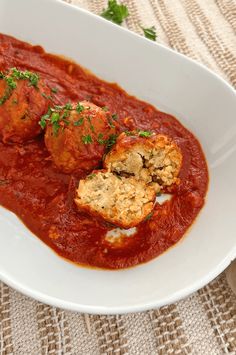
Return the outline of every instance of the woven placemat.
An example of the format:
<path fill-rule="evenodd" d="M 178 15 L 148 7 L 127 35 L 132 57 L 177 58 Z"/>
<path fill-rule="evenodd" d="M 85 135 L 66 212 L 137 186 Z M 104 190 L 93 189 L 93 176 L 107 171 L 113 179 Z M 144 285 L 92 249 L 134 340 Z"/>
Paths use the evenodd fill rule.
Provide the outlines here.
<path fill-rule="evenodd" d="M 43 354 L 69 355 L 124 354 L 148 355 L 157 354 L 164 355 L 173 354 L 180 355 L 184 354 L 209 355 L 236 354 L 236 298 L 229 287 L 224 274 L 202 289 L 186 299 L 160 309 L 137 314 L 110 316 L 91 316 L 65 311 L 42 304 L 24 296 L 0 282 L 0 354 L 34 355 Z M 130 15 L 125 24 L 130 30 L 140 33 L 140 24 L 147 27 L 155 25 L 158 33 L 158 42 L 171 47 L 203 63 L 218 73 L 236 87 L 236 2 L 232 0 L 126 0 L 122 2 L 128 6 Z M 108 1 L 68 0 L 68 2 L 78 5 L 99 14 Z"/>

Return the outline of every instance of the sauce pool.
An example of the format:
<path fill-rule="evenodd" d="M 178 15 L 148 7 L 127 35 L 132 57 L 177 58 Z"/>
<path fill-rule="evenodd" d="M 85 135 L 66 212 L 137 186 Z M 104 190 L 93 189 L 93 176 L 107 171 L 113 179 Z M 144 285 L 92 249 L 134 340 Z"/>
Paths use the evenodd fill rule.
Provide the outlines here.
<path fill-rule="evenodd" d="M 118 113 L 118 123 L 121 130 L 130 130 L 137 128 L 164 134 L 172 138 L 182 150 L 183 158 L 183 164 L 179 176 L 182 182 L 174 189 L 172 199 L 160 205 L 156 204 L 152 217 L 139 225 L 135 234 L 124 239 L 119 243 L 110 243 L 106 237 L 107 232 L 115 228 L 110 225 L 96 220 L 79 213 L 73 201 L 75 190 L 80 178 L 85 176 L 73 176 L 58 172 L 52 162 L 44 143 L 43 135 L 23 145 L 7 144 L 0 143 L 0 204 L 15 213 L 33 233 L 60 255 L 76 263 L 96 267 L 114 269 L 130 267 L 153 259 L 178 242 L 193 222 L 203 206 L 208 184 L 208 172 L 205 158 L 198 140 L 177 119 L 170 115 L 159 111 L 152 106 L 129 95 L 115 84 L 107 83 L 89 73 L 78 65 L 67 60 L 47 53 L 40 46 L 33 46 L 8 36 L 0 34 L 0 71 L 15 67 L 22 70 L 36 71 L 43 78 L 48 86 L 57 88 L 57 92 L 53 94 L 53 102 L 59 105 L 70 101 L 89 100 L 101 107 L 107 106 L 112 113 Z"/>

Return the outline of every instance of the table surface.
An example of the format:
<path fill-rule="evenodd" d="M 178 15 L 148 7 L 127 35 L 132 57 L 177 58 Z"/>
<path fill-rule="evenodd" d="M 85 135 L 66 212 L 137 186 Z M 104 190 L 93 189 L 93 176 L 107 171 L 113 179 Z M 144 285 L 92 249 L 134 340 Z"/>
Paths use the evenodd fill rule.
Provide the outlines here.
<path fill-rule="evenodd" d="M 148 355 L 155 354 L 166 355 L 170 354 L 179 355 L 186 354 L 207 355 L 236 354 L 236 298 L 228 285 L 224 273 L 215 280 L 186 299 L 160 309 L 136 314 L 109 316 L 94 315 L 90 316 L 66 311 L 45 305 L 24 296 L 0 282 L 0 354 L 32 355 L 45 354 L 67 355 L 126 354 Z M 131 30 L 141 34 L 140 23 L 145 27 L 155 26 L 157 30 L 158 42 L 173 48 L 203 63 L 226 79 L 226 80 L 236 87 L 236 0 L 125 0 L 122 2 L 128 6 L 130 15 L 124 25 Z M 102 0 L 67 0 L 67 2 L 81 6 L 99 15 L 108 2 Z"/>

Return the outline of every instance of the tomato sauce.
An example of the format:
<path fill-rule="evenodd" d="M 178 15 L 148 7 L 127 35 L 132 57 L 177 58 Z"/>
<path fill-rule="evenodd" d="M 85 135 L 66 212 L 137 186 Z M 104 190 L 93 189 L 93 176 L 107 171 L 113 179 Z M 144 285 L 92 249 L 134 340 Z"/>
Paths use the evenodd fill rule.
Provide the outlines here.
<path fill-rule="evenodd" d="M 150 130 L 171 136 L 182 150 L 183 158 L 183 164 L 180 174 L 181 183 L 174 189 L 172 199 L 161 205 L 157 204 L 152 217 L 139 225 L 135 234 L 118 243 L 109 243 L 105 237 L 107 232 L 115 227 L 79 213 L 73 201 L 76 187 L 81 176 L 73 176 L 61 173 L 54 167 L 44 143 L 43 134 L 34 140 L 22 145 L 0 143 L 0 204 L 15 213 L 33 233 L 60 255 L 78 264 L 103 268 L 114 269 L 130 267 L 153 259 L 178 242 L 191 225 L 203 206 L 208 184 L 208 173 L 206 161 L 198 140 L 173 116 L 159 111 L 152 106 L 129 95 L 115 84 L 104 82 L 86 71 L 78 65 L 62 58 L 46 53 L 40 46 L 33 46 L 5 35 L 0 35 L 0 71 L 14 67 L 23 70 L 37 71 L 50 87 L 57 87 L 58 91 L 53 96 L 54 104 L 64 104 L 69 101 L 88 100 L 100 106 L 107 106 L 112 113 L 117 113 L 119 118 L 118 122 L 121 130 L 137 128 L 144 130 Z"/>

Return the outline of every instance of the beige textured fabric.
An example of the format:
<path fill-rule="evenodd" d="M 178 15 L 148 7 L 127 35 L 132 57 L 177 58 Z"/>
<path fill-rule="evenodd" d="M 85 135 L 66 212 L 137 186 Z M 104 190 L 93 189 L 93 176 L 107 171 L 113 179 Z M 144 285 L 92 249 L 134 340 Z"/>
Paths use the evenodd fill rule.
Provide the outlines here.
<path fill-rule="evenodd" d="M 26 297 L 0 283 L 0 354 L 33 355 L 43 354 L 70 355 L 130 354 L 134 355 L 169 354 L 180 355 L 184 354 L 209 355 L 236 354 L 236 298 L 228 285 L 224 273 L 202 289 L 186 299 L 169 306 L 143 313 L 118 316 L 88 316 L 90 331 L 86 325 L 84 315 L 65 311 L 42 304 Z M 133 31 L 140 33 L 140 24 L 147 27 L 155 25 L 158 33 L 158 42 L 171 47 L 203 63 L 217 72 L 232 84 L 236 86 L 236 0 L 123 0 L 129 8 L 130 16 L 124 25 Z M 107 1 L 99 0 L 68 0 L 68 2 L 81 6 L 99 15 Z"/>

